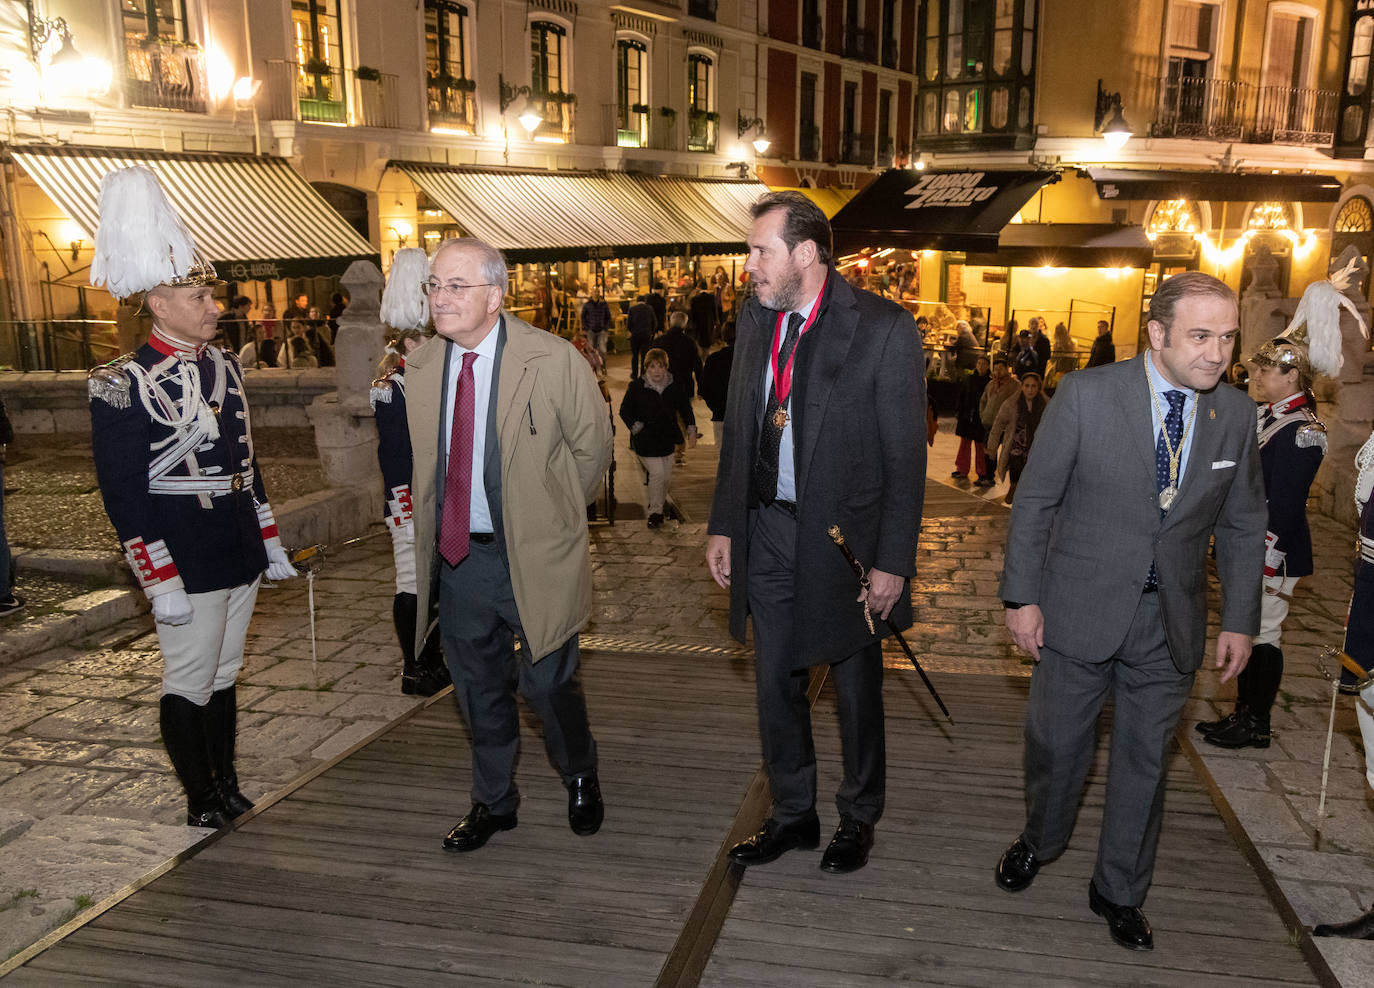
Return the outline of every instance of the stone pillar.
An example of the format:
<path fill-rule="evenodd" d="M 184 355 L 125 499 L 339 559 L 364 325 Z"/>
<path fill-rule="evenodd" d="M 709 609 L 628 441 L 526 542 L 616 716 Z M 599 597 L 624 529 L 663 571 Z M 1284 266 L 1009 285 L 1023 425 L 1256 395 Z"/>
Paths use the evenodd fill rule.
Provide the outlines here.
<path fill-rule="evenodd" d="M 363 517 L 351 518 L 351 534 L 361 533 L 372 522 L 381 519 L 383 511 L 382 485 L 376 456 L 377 435 L 368 393 L 384 348 L 383 328 L 378 316 L 383 277 L 376 265 L 366 260 L 352 263 L 340 281 L 349 294 L 349 305 L 339 319 L 339 329 L 334 339 L 337 391 L 321 395 L 309 406 L 308 414 L 315 431 L 316 443 L 326 484 L 332 488 L 357 488 L 365 495 Z"/>
<path fill-rule="evenodd" d="M 1262 344 L 1276 336 L 1284 330 L 1296 306 L 1296 299 L 1284 299 L 1276 283 L 1278 266 L 1268 246 L 1259 244 L 1245 260 L 1245 270 L 1250 276 L 1250 281 L 1239 301 L 1239 313 L 1241 333 L 1238 359 L 1244 359 L 1255 352 Z"/>

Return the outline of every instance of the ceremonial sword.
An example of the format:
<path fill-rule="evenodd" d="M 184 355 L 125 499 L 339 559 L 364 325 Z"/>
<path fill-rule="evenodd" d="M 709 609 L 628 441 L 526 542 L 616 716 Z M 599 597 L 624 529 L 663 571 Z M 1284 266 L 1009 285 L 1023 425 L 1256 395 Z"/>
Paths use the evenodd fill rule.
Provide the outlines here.
<path fill-rule="evenodd" d="M 888 621 L 884 620 L 889 629 L 939 707 L 952 724 L 954 723 L 952 716 L 927 674 L 916 658 L 901 632 Z M 869 591 L 871 586 L 865 570 L 849 548 L 838 525 L 833 525 L 828 529 L 828 534 L 842 553 L 849 566 L 859 580 L 863 590 Z M 874 631 L 873 616 L 865 599 L 864 608 L 864 615 L 870 631 Z"/>

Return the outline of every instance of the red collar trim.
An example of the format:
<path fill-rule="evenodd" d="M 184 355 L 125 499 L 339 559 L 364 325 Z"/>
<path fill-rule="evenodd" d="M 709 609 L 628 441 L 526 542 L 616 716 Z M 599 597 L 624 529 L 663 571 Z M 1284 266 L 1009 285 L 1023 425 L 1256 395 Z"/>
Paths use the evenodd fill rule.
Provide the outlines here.
<path fill-rule="evenodd" d="M 1269 405 L 1269 410 L 1271 414 L 1277 417 L 1296 410 L 1309 403 L 1306 393 L 1300 392 Z"/>
<path fill-rule="evenodd" d="M 175 356 L 182 359 L 197 360 L 203 355 L 208 344 L 191 344 L 173 338 L 166 334 L 154 325 L 148 341 L 150 346 L 165 356 Z"/>

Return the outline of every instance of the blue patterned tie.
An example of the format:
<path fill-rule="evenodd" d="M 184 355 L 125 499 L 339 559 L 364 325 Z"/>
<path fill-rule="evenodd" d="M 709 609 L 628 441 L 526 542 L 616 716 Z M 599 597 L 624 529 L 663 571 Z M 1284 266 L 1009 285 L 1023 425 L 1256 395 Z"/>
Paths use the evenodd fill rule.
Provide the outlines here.
<path fill-rule="evenodd" d="M 1179 452 L 1181 466 L 1181 446 L 1183 427 L 1183 408 L 1185 400 L 1185 393 L 1174 390 L 1167 390 L 1163 396 L 1168 402 L 1169 408 L 1157 440 L 1156 450 L 1157 492 L 1161 493 L 1170 485 L 1170 447 Z M 1158 589 L 1158 577 L 1153 562 L 1144 587 L 1146 593 Z M 1165 510 L 1161 507 L 1161 518 L 1166 514 Z M 1167 431 L 1167 443 L 1165 436 Z"/>

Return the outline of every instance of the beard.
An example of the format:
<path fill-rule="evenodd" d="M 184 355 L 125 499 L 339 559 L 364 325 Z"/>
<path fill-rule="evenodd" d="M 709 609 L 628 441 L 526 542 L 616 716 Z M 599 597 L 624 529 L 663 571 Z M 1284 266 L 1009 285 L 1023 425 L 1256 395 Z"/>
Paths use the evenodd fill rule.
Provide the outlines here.
<path fill-rule="evenodd" d="M 794 265 L 768 285 L 766 291 L 760 293 L 760 298 L 764 305 L 775 311 L 794 311 L 802 302 L 802 274 Z"/>

